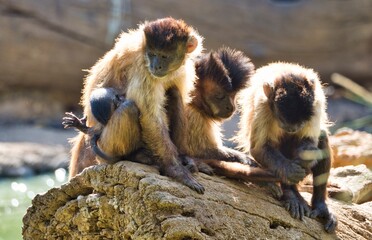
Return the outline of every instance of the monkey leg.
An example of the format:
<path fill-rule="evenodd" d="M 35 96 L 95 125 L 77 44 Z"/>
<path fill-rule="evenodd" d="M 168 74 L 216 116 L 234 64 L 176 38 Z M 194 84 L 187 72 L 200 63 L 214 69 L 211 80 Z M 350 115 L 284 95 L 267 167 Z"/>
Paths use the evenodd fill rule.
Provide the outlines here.
<path fill-rule="evenodd" d="M 305 216 L 310 216 L 311 210 L 308 204 L 307 203 L 300 194 L 297 189 L 296 185 L 291 185 L 282 183 L 281 186 L 283 194 L 281 198 L 282 203 L 283 203 L 285 208 L 290 214 L 293 218 L 303 220 L 304 215 Z"/>
<path fill-rule="evenodd" d="M 139 111 L 137 107 L 133 101 L 129 100 L 125 100 L 113 113 L 107 124 L 103 129 L 99 139 L 98 144 L 102 151 L 111 156 L 124 156 L 129 154 L 140 148 L 142 144 L 141 141 L 141 129 L 139 123 Z M 105 162 L 105 160 L 100 158 L 99 161 L 101 162 Z"/>
<path fill-rule="evenodd" d="M 77 137 L 76 137 L 72 140 L 73 146 L 71 150 L 71 157 L 69 169 L 69 177 L 70 179 L 75 176 L 83 170 L 84 168 L 95 165 L 97 164 L 94 152 L 92 150 L 89 145 L 86 141 L 85 136 L 87 136 L 83 133 L 79 133 Z"/>
<path fill-rule="evenodd" d="M 186 136 L 187 132 L 185 115 L 184 110 L 182 97 L 180 92 L 177 87 L 170 87 L 166 92 L 167 99 L 165 109 L 166 109 L 169 126 L 169 134 L 172 141 L 176 146 L 180 155 L 184 155 L 186 152 Z"/>
<path fill-rule="evenodd" d="M 332 155 L 330 147 L 328 141 L 328 137 L 324 130 L 319 139 L 318 147 L 325 152 L 325 157 L 321 160 L 312 168 L 313 176 L 313 186 L 312 207 L 312 211 L 310 217 L 314 218 L 319 217 L 325 220 L 324 228 L 328 232 L 334 232 L 337 226 L 337 220 L 335 216 L 329 211 L 326 203 L 325 203 L 327 191 L 326 187 L 328 180 L 331 164 L 331 159 Z"/>

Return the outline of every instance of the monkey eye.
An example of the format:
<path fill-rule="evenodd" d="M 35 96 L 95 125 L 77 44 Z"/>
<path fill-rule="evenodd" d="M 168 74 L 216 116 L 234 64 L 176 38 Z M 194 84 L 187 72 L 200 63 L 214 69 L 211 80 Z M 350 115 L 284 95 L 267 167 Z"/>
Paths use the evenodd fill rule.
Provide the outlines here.
<path fill-rule="evenodd" d="M 168 59 L 170 57 L 166 55 L 162 55 L 161 58 L 164 59 Z"/>

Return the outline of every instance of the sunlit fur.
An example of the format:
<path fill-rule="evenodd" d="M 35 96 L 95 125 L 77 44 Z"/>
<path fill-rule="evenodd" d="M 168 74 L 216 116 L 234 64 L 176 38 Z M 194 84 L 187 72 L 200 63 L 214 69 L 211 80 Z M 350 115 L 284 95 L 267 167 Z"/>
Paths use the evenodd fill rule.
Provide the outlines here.
<path fill-rule="evenodd" d="M 314 85 L 314 94 L 313 111 L 311 119 L 305 125 L 296 135 L 302 138 L 307 137 L 313 139 L 317 145 L 321 129 L 328 129 L 328 120 L 326 112 L 326 99 L 318 75 L 311 69 L 304 68 L 296 64 L 284 63 L 279 62 L 270 64 L 256 70 L 250 81 L 251 85 L 247 90 L 241 93 L 239 103 L 242 115 L 239 125 L 240 129 L 236 138 L 240 148 L 247 152 L 261 149 L 264 144 L 270 142 L 274 147 L 278 147 L 279 141 L 286 132 L 280 127 L 277 119 L 274 115 L 270 107 L 268 99 L 263 90 L 263 85 L 267 83 L 273 86 L 278 76 L 289 74 L 304 76 Z"/>
<path fill-rule="evenodd" d="M 242 114 L 239 133 L 237 139 L 240 147 L 251 154 L 262 166 L 268 168 L 275 176 L 279 177 L 283 194 L 280 199 L 292 217 L 302 219 L 306 216 L 314 218 L 319 217 L 324 220 L 324 229 L 328 232 L 334 232 L 337 226 L 337 218 L 329 211 L 325 201 L 327 194 L 326 188 L 332 159 L 328 138 L 328 122 L 326 112 L 326 99 L 318 76 L 312 69 L 308 69 L 295 64 L 285 63 L 272 63 L 257 70 L 251 81 L 252 85 L 243 95 L 240 103 Z M 311 208 L 298 191 L 296 184 L 304 179 L 310 172 L 313 176 L 313 192 L 311 200 Z"/>
<path fill-rule="evenodd" d="M 195 83 L 195 89 L 191 92 L 192 100 L 186 107 L 186 115 L 188 122 L 188 130 L 187 139 L 188 153 L 192 156 L 196 156 L 200 157 L 209 155 L 208 150 L 215 149 L 219 149 L 223 152 L 222 135 L 220 125 L 226 119 L 216 118 L 211 115 L 205 102 L 205 95 L 214 95 L 213 87 L 221 87 L 229 94 L 233 96 L 246 86 L 254 70 L 254 67 L 249 58 L 245 56 L 242 52 L 226 48 L 222 48 L 214 52 L 204 55 L 196 64 L 196 68 L 198 79 Z"/>
<path fill-rule="evenodd" d="M 194 60 L 202 51 L 202 39 L 193 28 L 189 26 L 185 27 L 185 31 L 191 36 L 195 37 L 198 41 L 198 46 L 194 51 L 186 55 L 183 65 L 178 69 L 162 78 L 156 78 L 151 75 L 148 70 L 148 65 L 145 55 L 146 41 L 144 31 L 147 25 L 152 23 L 145 22 L 138 27 L 138 29 L 122 33 L 116 40 L 115 46 L 102 57 L 89 71 L 84 83 L 83 95 L 81 103 L 84 108 L 84 113 L 87 118 L 87 127 L 99 127 L 99 125 L 92 115 L 89 102 L 91 93 L 95 88 L 106 87 L 113 87 L 128 99 L 134 101 L 141 113 L 140 122 L 143 127 L 142 132 L 144 142 L 148 144 L 150 149 L 155 149 L 155 154 L 171 158 L 177 154 L 177 150 L 171 142 L 168 135 L 166 115 L 164 108 L 165 100 L 165 91 L 172 86 L 176 86 L 180 91 L 185 102 L 188 100 L 188 93 L 195 79 Z M 123 155 L 116 149 L 112 149 L 115 143 L 122 142 L 121 146 L 130 145 L 131 139 L 125 136 L 117 136 L 112 132 L 110 137 L 105 138 L 105 131 L 100 139 L 105 139 L 100 146 L 107 154 L 114 155 Z M 84 151 L 85 135 L 81 133 L 73 140 L 74 144 L 70 166 L 71 173 L 70 176 L 74 176 L 77 172 L 74 168 L 79 160 L 79 152 Z M 125 125 L 125 121 L 114 127 L 118 127 L 113 132 L 120 132 Z M 114 114 L 112 118 L 120 118 Z M 159 130 L 159 125 L 165 128 Z M 171 21 L 176 20 L 168 18 Z"/>

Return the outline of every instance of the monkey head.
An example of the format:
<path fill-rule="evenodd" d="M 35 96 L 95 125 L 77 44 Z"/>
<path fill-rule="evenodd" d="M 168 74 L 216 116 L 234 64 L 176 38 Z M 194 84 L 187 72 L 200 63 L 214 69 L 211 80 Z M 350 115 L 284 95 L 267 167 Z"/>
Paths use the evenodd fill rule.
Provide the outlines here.
<path fill-rule="evenodd" d="M 196 73 L 199 79 L 195 82 L 195 89 L 192 93 L 194 105 L 198 106 L 200 110 L 216 120 L 221 119 L 225 119 L 231 117 L 235 111 L 236 107 L 236 94 L 247 85 L 248 80 L 253 72 L 254 67 L 249 58 L 245 57 L 242 52 L 223 47 L 215 52 L 212 52 L 201 57 L 196 64 Z"/>
<path fill-rule="evenodd" d="M 90 104 L 92 113 L 95 119 L 99 122 L 104 125 L 106 125 L 110 118 L 112 114 L 125 99 L 124 97 L 119 95 L 119 94 L 115 89 L 111 88 L 98 88 L 94 90 L 93 90 L 90 97 Z"/>
<path fill-rule="evenodd" d="M 270 107 L 277 120 L 280 127 L 285 131 L 289 133 L 295 133 L 302 129 L 305 125 L 312 117 L 314 114 L 314 89 L 315 87 L 314 80 L 307 78 L 305 74 L 284 73 L 275 79 L 273 85 L 266 83 L 263 86 L 264 93 L 268 99 Z"/>
<path fill-rule="evenodd" d="M 193 29 L 181 20 L 177 20 L 169 17 L 146 23 L 144 27 L 144 32 L 146 41 L 145 54 L 148 70 L 154 77 L 161 78 L 176 70 L 184 63 L 185 55 L 194 51 L 198 45 L 198 40 L 193 34 Z"/>

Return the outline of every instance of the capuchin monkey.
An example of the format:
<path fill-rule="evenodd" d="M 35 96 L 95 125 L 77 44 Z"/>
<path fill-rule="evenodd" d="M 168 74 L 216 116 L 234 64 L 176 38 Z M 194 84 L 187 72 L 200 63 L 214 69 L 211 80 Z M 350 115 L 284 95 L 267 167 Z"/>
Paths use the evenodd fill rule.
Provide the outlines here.
<path fill-rule="evenodd" d="M 241 51 L 237 51 L 226 47 L 223 47 L 216 51 L 205 54 L 196 62 L 196 72 L 198 79 L 194 84 L 194 87 L 190 94 L 191 100 L 186 106 L 185 110 L 186 118 L 186 127 L 188 130 L 186 134 L 186 155 L 191 157 L 196 160 L 197 169 L 202 172 L 209 174 L 215 173 L 231 178 L 249 181 L 279 181 L 279 179 L 266 170 L 241 164 L 242 163 L 257 166 L 254 161 L 245 154 L 236 150 L 223 146 L 222 135 L 220 126 L 224 121 L 232 116 L 236 108 L 236 97 L 239 92 L 247 86 L 250 78 L 254 71 L 254 66 L 250 61 Z M 171 114 L 177 110 L 171 105 L 178 100 L 175 94 L 168 96 L 168 102 L 167 109 L 172 108 L 168 116 L 172 123 L 174 118 Z M 174 138 L 180 137 L 176 133 Z M 176 127 L 170 127 L 171 131 Z"/>
<path fill-rule="evenodd" d="M 251 79 L 251 86 L 243 96 L 241 104 L 242 115 L 237 140 L 239 144 L 246 152 L 250 152 L 254 159 L 274 173 L 281 181 L 281 187 L 283 192 L 282 201 L 292 217 L 301 219 L 305 216 L 325 218 L 325 231 L 334 232 L 337 225 L 336 217 L 329 211 L 325 202 L 326 196 L 326 187 L 329 175 L 332 155 L 328 140 L 328 121 L 326 111 L 326 99 L 318 76 L 314 71 L 295 64 L 285 63 L 272 63 L 257 70 Z M 313 174 L 314 190 L 311 202 L 311 209 L 299 193 L 295 185 L 311 172 Z"/>
<path fill-rule="evenodd" d="M 250 181 L 280 181 L 274 175 L 266 170 L 241 164 L 255 165 L 253 161 L 246 155 L 240 152 L 223 146 L 220 127 L 223 121 L 231 117 L 235 111 L 236 101 L 236 96 L 241 89 L 245 88 L 254 69 L 253 63 L 241 52 L 224 47 L 215 52 L 207 53 L 196 62 L 196 71 L 198 79 L 194 84 L 194 88 L 191 93 L 191 100 L 186 106 L 184 113 L 179 107 L 182 102 L 181 96 L 175 88 L 171 88 L 166 92 L 167 100 L 166 108 L 169 121 L 169 133 L 172 140 L 185 146 L 184 151 L 190 158 L 183 156 L 182 161 L 191 171 L 199 171 L 209 174 L 215 173 L 236 179 Z M 115 101 L 120 98 L 111 90 L 97 89 L 98 94 L 92 92 L 91 106 L 93 114 L 97 119 L 109 119 L 116 106 Z M 149 152 L 143 154 L 137 153 L 127 157 L 117 156 L 109 156 L 101 151 L 97 145 L 97 137 L 91 143 L 93 149 L 96 154 L 108 160 L 117 159 L 134 161 L 153 165 L 153 158 Z M 64 120 L 65 127 L 75 127 L 81 130 L 87 130 L 86 126 L 82 125 L 83 121 L 70 113 Z M 183 114 L 186 114 L 186 125 L 181 125 L 185 121 L 177 119 Z M 178 132 L 178 130 L 187 127 L 186 137 Z M 107 111 L 96 109 L 104 106 Z M 99 137 L 99 132 L 94 135 Z M 97 104 L 100 100 L 103 104 Z"/>
<path fill-rule="evenodd" d="M 202 39 L 193 28 L 187 25 L 181 20 L 176 20 L 171 17 L 141 24 L 138 29 L 123 33 L 119 36 L 113 49 L 108 52 L 90 69 L 84 85 L 82 101 L 87 127 L 92 128 L 94 132 L 101 132 L 98 141 L 99 148 L 109 156 L 126 156 L 146 146 L 158 159 L 158 163 L 161 174 L 171 177 L 181 182 L 199 193 L 204 193 L 204 187 L 193 177 L 188 169 L 182 165 L 181 160 L 182 151 L 179 151 L 169 134 L 169 123 L 167 118 L 165 106 L 167 89 L 174 88 L 182 97 L 182 104 L 178 107 L 182 109 L 187 99 L 187 94 L 195 78 L 194 58 L 202 52 Z M 124 99 L 113 113 L 105 125 L 95 118 L 91 108 L 91 95 L 95 88 L 112 88 Z M 72 156 L 70 166 L 70 178 L 82 170 L 87 165 L 91 165 L 95 158 L 93 150 L 89 147 L 90 135 L 81 133 L 73 140 Z M 116 161 L 108 161 L 98 156 L 98 161 L 112 163 Z M 184 132 L 184 128 L 179 130 Z"/>

